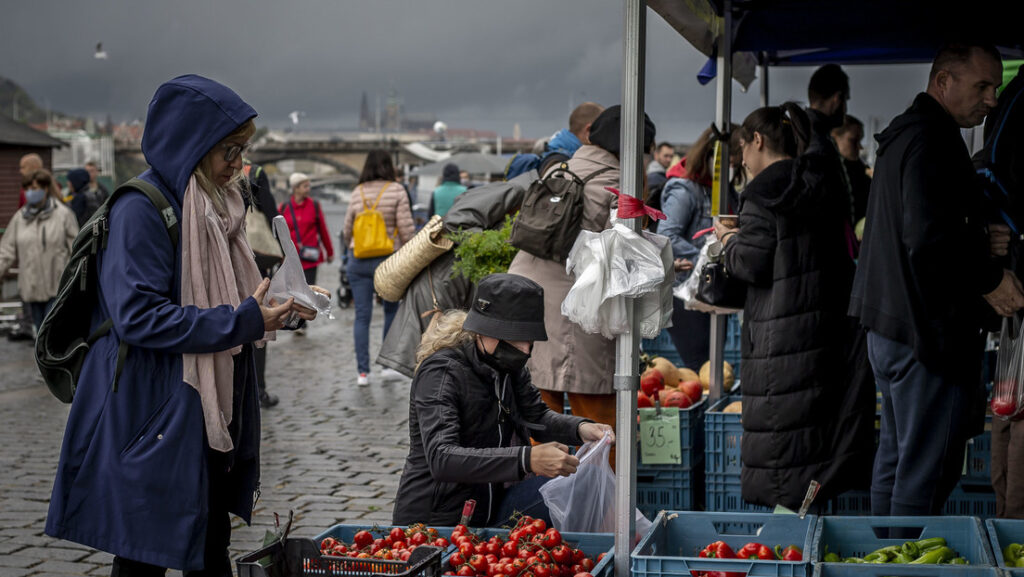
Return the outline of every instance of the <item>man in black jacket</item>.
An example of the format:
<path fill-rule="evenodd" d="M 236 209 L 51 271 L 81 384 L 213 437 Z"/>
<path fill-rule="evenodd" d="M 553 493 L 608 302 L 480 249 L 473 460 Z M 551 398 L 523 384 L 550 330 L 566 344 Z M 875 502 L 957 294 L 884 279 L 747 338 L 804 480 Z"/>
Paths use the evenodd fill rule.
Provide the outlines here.
<path fill-rule="evenodd" d="M 981 431 L 985 393 L 979 380 L 982 342 L 982 320 L 993 311 L 1006 317 L 1024 306 L 1024 294 L 1017 279 L 993 259 L 982 210 L 982 194 L 960 128 L 978 126 L 996 103 L 995 91 L 1001 82 L 1001 64 L 998 53 L 989 46 L 949 45 L 940 50 L 933 63 L 927 89 L 878 136 L 878 158 L 868 203 L 866 228 L 849 310 L 868 331 L 869 356 L 882 397 L 881 435 L 872 478 L 872 512 L 876 515 L 939 515 L 961 472 L 966 439 Z"/>

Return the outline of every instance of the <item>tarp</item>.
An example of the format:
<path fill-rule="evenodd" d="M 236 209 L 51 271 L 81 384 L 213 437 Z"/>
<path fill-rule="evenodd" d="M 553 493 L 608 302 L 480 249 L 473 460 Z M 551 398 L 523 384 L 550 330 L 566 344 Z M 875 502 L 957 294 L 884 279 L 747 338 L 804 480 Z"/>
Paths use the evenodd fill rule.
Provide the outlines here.
<path fill-rule="evenodd" d="M 417 167 L 412 170 L 412 174 L 442 174 L 444 165 L 453 163 L 457 165 L 461 171 L 466 171 L 473 175 L 492 174 L 503 174 L 505 169 L 508 159 L 496 155 L 480 153 L 457 153 L 437 162 Z"/>
<path fill-rule="evenodd" d="M 852 64 L 929 62 L 943 43 L 953 40 L 994 43 L 1005 56 L 1024 57 L 1024 35 L 1021 28 L 1024 3 L 1016 1 L 986 0 L 947 4 L 918 0 L 734 0 L 733 77 L 746 86 L 753 77 L 751 65 L 761 59 L 768 65 L 815 65 L 830 62 Z M 647 0 L 648 6 L 661 16 L 697 49 L 711 57 L 721 31 L 720 0 Z"/>

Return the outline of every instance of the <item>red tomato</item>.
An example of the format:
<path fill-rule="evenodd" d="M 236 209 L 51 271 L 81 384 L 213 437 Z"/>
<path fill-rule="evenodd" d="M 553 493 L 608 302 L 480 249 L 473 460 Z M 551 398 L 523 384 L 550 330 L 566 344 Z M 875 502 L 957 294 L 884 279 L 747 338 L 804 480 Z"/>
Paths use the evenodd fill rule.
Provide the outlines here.
<path fill-rule="evenodd" d="M 403 540 L 397 540 L 393 542 L 392 547 L 394 549 L 404 549 L 408 546 L 406 542 Z"/>
<path fill-rule="evenodd" d="M 367 531 L 363 530 L 358 532 L 354 536 L 354 541 L 356 548 L 361 549 L 371 545 L 375 541 L 371 533 Z"/>
<path fill-rule="evenodd" d="M 562 538 L 560 532 L 554 528 L 550 528 L 544 533 L 544 537 L 541 542 L 542 546 L 548 549 L 554 548 L 562 543 Z"/>
<path fill-rule="evenodd" d="M 391 541 L 405 540 L 406 536 L 404 530 L 398 527 L 390 529 L 389 537 L 393 540 Z"/>
<path fill-rule="evenodd" d="M 459 524 L 455 526 L 454 531 L 457 531 L 461 533 L 465 533 L 468 531 L 468 527 L 463 524 Z"/>
<path fill-rule="evenodd" d="M 586 556 L 582 550 L 578 549 L 573 549 L 573 561 L 576 563 L 581 563 Z"/>
<path fill-rule="evenodd" d="M 668 396 L 663 406 L 670 407 L 687 408 L 693 404 L 692 400 L 688 395 L 681 391 L 673 391 Z"/>
<path fill-rule="evenodd" d="M 499 563 L 506 564 L 511 564 L 513 561 L 513 557 L 504 556 L 499 559 Z M 506 572 L 508 571 L 503 571 Z"/>
<path fill-rule="evenodd" d="M 517 574 L 521 572 L 527 565 L 526 560 L 522 558 L 517 558 L 512 562 L 513 573 Z"/>
<path fill-rule="evenodd" d="M 494 564 L 498 563 L 499 558 L 495 555 L 490 553 L 484 555 L 484 557 L 487 561 L 490 564 Z"/>
<path fill-rule="evenodd" d="M 327 551 L 331 550 L 338 544 L 337 540 L 331 537 L 327 537 L 321 542 L 320 547 L 321 551 Z"/>
<path fill-rule="evenodd" d="M 1013 416 L 1017 409 L 1015 400 L 1010 396 L 1000 396 L 992 398 L 991 405 L 992 412 L 997 416 L 1004 417 Z"/>
<path fill-rule="evenodd" d="M 551 563 L 551 555 L 545 550 L 541 550 L 536 552 L 536 556 L 541 563 Z"/>
<path fill-rule="evenodd" d="M 532 552 L 529 549 L 523 548 L 518 550 L 517 554 L 517 558 L 522 559 L 527 559 L 532 556 Z"/>
<path fill-rule="evenodd" d="M 547 564 L 541 563 L 531 567 L 531 570 L 536 577 L 551 577 L 551 570 Z"/>
<path fill-rule="evenodd" d="M 502 546 L 500 543 L 496 543 L 492 541 L 488 541 L 485 546 L 485 551 L 487 554 L 500 555 L 502 552 Z"/>
<path fill-rule="evenodd" d="M 577 563 L 573 565 L 570 569 L 573 574 L 577 574 L 585 571 L 582 565 L 578 563 Z"/>
<path fill-rule="evenodd" d="M 503 555 L 507 557 L 515 557 L 517 552 L 517 548 L 516 541 L 510 540 L 503 545 L 501 549 Z"/>
<path fill-rule="evenodd" d="M 584 570 L 588 572 L 593 570 L 595 563 L 592 559 L 588 558 L 584 558 L 580 563 Z"/>
<path fill-rule="evenodd" d="M 343 556 L 349 553 L 349 549 L 343 544 L 339 543 L 331 550 L 331 554 L 337 556 Z"/>
<path fill-rule="evenodd" d="M 649 396 L 642 391 L 638 391 L 637 404 L 638 408 L 650 408 L 654 406 L 653 402 Z"/>
<path fill-rule="evenodd" d="M 551 550 L 551 556 L 556 563 L 564 565 L 568 564 L 572 564 L 573 558 L 572 552 L 565 544 L 560 544 Z"/>
<path fill-rule="evenodd" d="M 488 563 L 483 555 L 475 554 L 468 559 L 467 562 L 477 573 L 482 574 L 486 574 Z"/>
<path fill-rule="evenodd" d="M 456 573 L 457 576 L 464 577 L 472 577 L 476 575 L 475 569 L 471 565 L 466 564 L 459 567 Z"/>
<path fill-rule="evenodd" d="M 574 577 L 593 577 L 593 575 L 589 572 L 579 572 L 581 573 L 577 573 Z"/>
<path fill-rule="evenodd" d="M 526 561 L 528 566 L 531 566 L 541 562 L 540 561 L 539 559 L 536 555 L 532 555 L 528 557 L 527 556 Z"/>
<path fill-rule="evenodd" d="M 482 543 L 477 543 L 479 544 L 474 545 L 474 553 L 482 555 L 486 553 L 486 544 Z"/>
<path fill-rule="evenodd" d="M 542 519 L 536 519 L 531 523 L 539 533 L 543 533 L 547 528 L 546 522 Z"/>
<path fill-rule="evenodd" d="M 448 540 L 442 537 L 437 537 L 439 538 L 434 539 L 431 544 L 436 547 L 447 548 L 450 544 Z"/>
<path fill-rule="evenodd" d="M 465 556 L 460 552 L 456 552 L 450 557 L 449 563 L 452 568 L 456 568 L 464 564 L 465 564 Z"/>
<path fill-rule="evenodd" d="M 411 551 L 407 550 L 402 552 L 401 551 L 400 557 L 401 561 L 406 562 L 407 562 L 411 554 Z"/>
<path fill-rule="evenodd" d="M 416 532 L 411 535 L 408 540 L 409 544 L 418 545 L 426 544 L 428 540 L 428 536 L 421 532 Z"/>
<path fill-rule="evenodd" d="M 371 553 L 375 553 L 380 550 L 386 547 L 384 539 L 379 538 L 374 540 L 371 549 Z"/>
<path fill-rule="evenodd" d="M 474 546 L 470 543 L 466 542 L 462 542 L 458 547 L 458 551 L 466 558 L 470 557 L 475 553 Z"/>
<path fill-rule="evenodd" d="M 365 552 L 361 552 L 356 555 L 356 558 L 364 559 L 368 558 L 372 558 L 372 555 Z"/>

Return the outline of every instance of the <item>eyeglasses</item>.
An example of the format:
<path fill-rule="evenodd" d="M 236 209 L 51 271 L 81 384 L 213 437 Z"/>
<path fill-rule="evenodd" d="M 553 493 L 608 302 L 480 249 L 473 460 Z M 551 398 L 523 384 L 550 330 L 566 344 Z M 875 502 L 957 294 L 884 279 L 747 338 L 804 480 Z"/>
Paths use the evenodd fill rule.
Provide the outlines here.
<path fill-rule="evenodd" d="M 243 155 L 248 152 L 251 147 L 250 142 L 242 145 L 235 143 L 222 143 L 220 146 L 225 150 L 223 158 L 224 158 L 225 162 L 232 162 L 241 155 Z"/>

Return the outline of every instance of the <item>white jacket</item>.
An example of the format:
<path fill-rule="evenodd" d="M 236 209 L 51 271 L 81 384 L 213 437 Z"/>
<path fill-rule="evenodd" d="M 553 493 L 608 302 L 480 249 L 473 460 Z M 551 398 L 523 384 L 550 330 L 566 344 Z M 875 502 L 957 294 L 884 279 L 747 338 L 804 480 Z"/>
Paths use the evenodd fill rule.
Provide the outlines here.
<path fill-rule="evenodd" d="M 18 284 L 21 298 L 26 302 L 47 302 L 57 295 L 61 275 L 70 257 L 70 249 L 79 229 L 74 213 L 60 201 L 50 199 L 54 204 L 53 210 L 45 214 L 41 214 L 30 221 L 25 218 L 26 207 L 19 209 L 11 219 L 0 241 L 0 277 L 4 276 L 9 268 L 17 264 L 19 268 Z"/>

